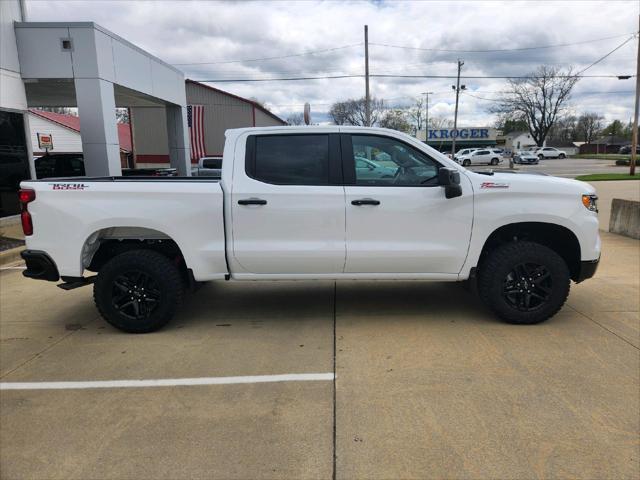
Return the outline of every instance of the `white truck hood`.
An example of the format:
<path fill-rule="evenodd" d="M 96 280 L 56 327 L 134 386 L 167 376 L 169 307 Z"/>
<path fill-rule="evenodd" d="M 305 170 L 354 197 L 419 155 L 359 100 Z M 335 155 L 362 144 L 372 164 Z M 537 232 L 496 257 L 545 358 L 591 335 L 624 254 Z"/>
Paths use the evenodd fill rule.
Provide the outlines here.
<path fill-rule="evenodd" d="M 546 175 L 519 173 L 508 173 L 494 172 L 493 175 L 486 175 L 466 170 L 465 173 L 471 181 L 475 192 L 502 190 L 513 192 L 535 192 L 541 194 L 568 194 L 572 195 L 595 194 L 595 188 L 589 184 L 581 181 Z"/>

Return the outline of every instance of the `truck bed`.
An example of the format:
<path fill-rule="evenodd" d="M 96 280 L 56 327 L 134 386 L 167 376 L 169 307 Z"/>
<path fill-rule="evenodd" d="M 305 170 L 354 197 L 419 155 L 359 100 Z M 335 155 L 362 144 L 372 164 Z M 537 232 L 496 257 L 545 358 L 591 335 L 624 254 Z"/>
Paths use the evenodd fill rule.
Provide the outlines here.
<path fill-rule="evenodd" d="M 21 188 L 35 190 L 35 200 L 27 205 L 33 224 L 33 235 L 26 237 L 27 249 L 46 252 L 55 260 L 60 276 L 81 277 L 101 243 L 107 240 L 133 241 L 137 240 L 172 241 L 177 244 L 187 265 L 192 271 L 195 279 L 200 281 L 224 278 L 227 273 L 223 214 L 224 194 L 218 179 L 193 177 L 78 177 L 74 178 L 56 178 L 21 182 Z"/>

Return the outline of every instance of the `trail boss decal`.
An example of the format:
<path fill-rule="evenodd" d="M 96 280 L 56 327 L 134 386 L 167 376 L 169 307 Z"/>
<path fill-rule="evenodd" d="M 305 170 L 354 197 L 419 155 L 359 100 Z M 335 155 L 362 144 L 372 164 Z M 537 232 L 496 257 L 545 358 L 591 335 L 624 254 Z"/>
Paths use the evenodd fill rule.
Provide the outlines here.
<path fill-rule="evenodd" d="M 49 185 L 52 185 L 52 190 L 83 190 L 89 186 L 81 183 L 52 183 Z"/>
<path fill-rule="evenodd" d="M 486 182 L 482 182 L 480 189 L 502 189 L 509 188 L 509 184 L 507 183 Z"/>

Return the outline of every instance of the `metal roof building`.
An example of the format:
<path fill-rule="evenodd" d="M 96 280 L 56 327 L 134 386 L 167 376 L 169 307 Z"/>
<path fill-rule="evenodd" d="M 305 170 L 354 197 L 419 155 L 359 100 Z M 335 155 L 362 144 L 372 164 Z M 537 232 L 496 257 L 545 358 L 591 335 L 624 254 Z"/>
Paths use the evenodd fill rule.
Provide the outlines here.
<path fill-rule="evenodd" d="M 227 129 L 254 126 L 277 126 L 286 125 L 285 121 L 281 119 L 256 102 L 192 80 L 185 80 L 187 105 L 203 105 L 204 140 L 205 154 L 209 156 L 222 156 L 224 144 L 224 134 Z M 162 108 L 152 107 L 135 107 L 130 109 L 131 121 L 133 129 L 133 147 L 136 167 L 149 167 L 165 165 L 169 160 L 167 146 L 167 130 L 165 116 Z M 192 158 L 192 162 L 196 162 L 198 158 Z"/>

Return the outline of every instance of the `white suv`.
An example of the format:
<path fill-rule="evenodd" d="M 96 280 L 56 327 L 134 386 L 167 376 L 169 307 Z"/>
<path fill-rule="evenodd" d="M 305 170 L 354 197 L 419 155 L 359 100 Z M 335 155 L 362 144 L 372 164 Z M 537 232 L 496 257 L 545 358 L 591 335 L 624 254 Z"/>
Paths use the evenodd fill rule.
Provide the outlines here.
<path fill-rule="evenodd" d="M 558 158 L 563 159 L 567 157 L 566 152 L 557 149 L 552 147 L 545 147 L 538 149 L 535 153 L 540 160 L 547 158 Z"/>
<path fill-rule="evenodd" d="M 465 155 L 457 156 L 455 160 L 460 164 L 464 166 L 468 166 L 474 164 L 481 164 L 496 165 L 503 161 L 502 154 L 497 150 L 485 148 L 487 149 L 476 149 Z"/>

